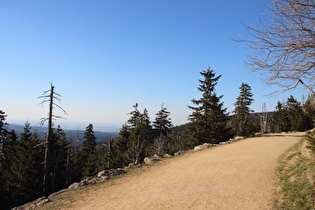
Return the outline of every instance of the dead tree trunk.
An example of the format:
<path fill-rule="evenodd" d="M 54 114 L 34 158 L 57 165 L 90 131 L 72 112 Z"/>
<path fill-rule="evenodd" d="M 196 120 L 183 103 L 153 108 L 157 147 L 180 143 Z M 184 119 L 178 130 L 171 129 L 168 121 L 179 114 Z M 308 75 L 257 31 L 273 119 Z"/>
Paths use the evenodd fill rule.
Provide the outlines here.
<path fill-rule="evenodd" d="M 48 130 L 46 138 L 45 147 L 45 154 L 44 169 L 43 188 L 43 192 L 46 196 L 50 193 L 51 189 L 50 188 L 51 178 L 50 174 L 51 174 L 51 145 L 53 130 L 53 119 L 59 118 L 63 118 L 61 117 L 53 114 L 53 111 L 54 107 L 58 107 L 60 109 L 65 113 L 66 113 L 59 105 L 54 102 L 54 99 L 58 100 L 56 101 L 61 101 L 60 97 L 62 96 L 60 95 L 54 91 L 54 87 L 51 83 L 51 87 L 50 90 L 42 92 L 44 93 L 38 98 L 43 98 L 42 104 L 49 102 L 49 111 L 48 118 L 42 118 L 42 124 L 46 121 L 48 121 Z"/>
<path fill-rule="evenodd" d="M 44 178 L 43 189 L 44 195 L 48 195 L 49 191 L 50 175 L 50 148 L 52 133 L 52 113 L 53 107 L 54 91 L 54 87 L 52 84 L 51 87 L 49 98 L 50 102 L 49 107 L 48 126 L 48 131 L 46 140 L 45 151 L 45 157 L 44 174 Z"/>

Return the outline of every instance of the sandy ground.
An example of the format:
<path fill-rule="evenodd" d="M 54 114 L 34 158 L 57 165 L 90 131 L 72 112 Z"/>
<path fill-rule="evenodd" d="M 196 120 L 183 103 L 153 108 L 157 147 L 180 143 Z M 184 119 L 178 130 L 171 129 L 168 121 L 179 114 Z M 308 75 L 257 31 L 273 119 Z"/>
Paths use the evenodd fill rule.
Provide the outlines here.
<path fill-rule="evenodd" d="M 187 154 L 178 158 L 169 159 L 143 172 L 136 176 L 126 176 L 120 179 L 114 180 L 114 184 L 105 187 L 94 191 L 90 191 L 79 199 L 74 201 L 73 209 L 271 209 L 274 190 L 275 188 L 275 171 L 278 159 L 287 149 L 297 143 L 304 133 L 292 133 L 294 134 L 274 135 L 246 139 L 232 144 L 220 146 L 213 148 Z"/>

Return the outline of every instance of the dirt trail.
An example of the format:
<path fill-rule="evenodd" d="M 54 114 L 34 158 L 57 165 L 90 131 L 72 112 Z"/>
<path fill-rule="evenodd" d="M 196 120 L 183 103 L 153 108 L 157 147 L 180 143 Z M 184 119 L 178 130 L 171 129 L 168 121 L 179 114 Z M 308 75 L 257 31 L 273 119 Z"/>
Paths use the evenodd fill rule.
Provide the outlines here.
<path fill-rule="evenodd" d="M 145 172 L 141 173 L 137 176 L 127 176 L 113 181 L 116 183 L 95 191 L 90 191 L 83 195 L 73 201 L 74 205 L 70 208 L 77 209 L 270 209 L 272 206 L 272 201 L 275 183 L 274 178 L 278 158 L 290 147 L 297 143 L 304 133 L 294 133 L 292 134 L 279 135 L 251 138 L 227 145 L 219 146 L 214 148 L 188 154 L 178 158 L 170 159 L 149 169 Z"/>

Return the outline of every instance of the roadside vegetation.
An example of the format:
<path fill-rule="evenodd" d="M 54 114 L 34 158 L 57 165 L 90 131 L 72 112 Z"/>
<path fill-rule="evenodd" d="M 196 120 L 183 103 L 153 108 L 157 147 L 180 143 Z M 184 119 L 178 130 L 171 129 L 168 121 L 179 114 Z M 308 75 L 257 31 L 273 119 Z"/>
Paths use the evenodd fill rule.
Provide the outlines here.
<path fill-rule="evenodd" d="M 314 151 L 310 149 L 308 140 L 310 136 L 309 132 L 299 143 L 287 151 L 280 159 L 280 164 L 277 170 L 277 176 L 279 184 L 279 187 L 277 191 L 277 195 L 275 201 L 275 209 L 315 209 L 315 155 Z M 314 138 L 314 133 L 312 133 L 312 134 Z"/>

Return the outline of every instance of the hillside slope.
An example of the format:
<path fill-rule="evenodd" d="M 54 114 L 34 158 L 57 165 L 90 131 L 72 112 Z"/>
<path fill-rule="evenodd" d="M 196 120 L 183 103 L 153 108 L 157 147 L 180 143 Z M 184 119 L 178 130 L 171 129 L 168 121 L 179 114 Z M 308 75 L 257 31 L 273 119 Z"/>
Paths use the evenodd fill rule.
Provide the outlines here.
<path fill-rule="evenodd" d="M 68 207 L 72 209 L 206 209 L 268 209 L 272 207 L 272 202 L 275 184 L 274 178 L 279 156 L 284 153 L 287 149 L 296 144 L 304 133 L 292 133 L 294 134 L 273 135 L 246 139 L 238 142 L 188 154 L 179 157 L 166 160 L 159 163 L 154 166 L 144 170 L 136 176 L 132 173 L 118 179 L 114 179 L 100 185 L 100 187 L 89 188 L 79 193 L 72 193 L 66 203 L 61 204 L 62 208 Z"/>

